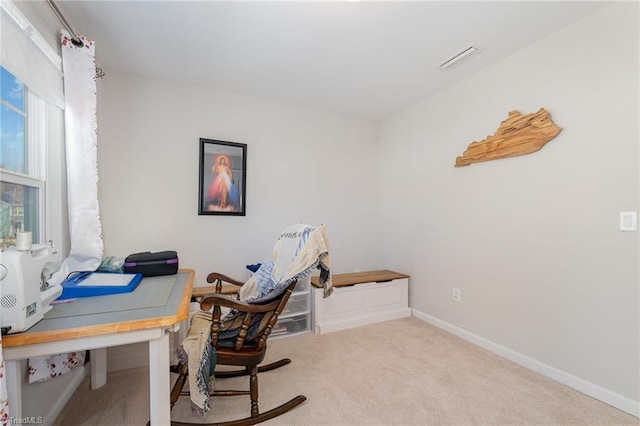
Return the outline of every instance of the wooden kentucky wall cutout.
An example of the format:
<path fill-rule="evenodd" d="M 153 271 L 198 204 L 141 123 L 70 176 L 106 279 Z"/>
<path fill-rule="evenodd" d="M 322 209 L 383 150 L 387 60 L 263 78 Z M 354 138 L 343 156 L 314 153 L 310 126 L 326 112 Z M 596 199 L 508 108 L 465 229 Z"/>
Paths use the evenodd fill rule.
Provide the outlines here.
<path fill-rule="evenodd" d="M 537 112 L 524 115 L 518 111 L 511 111 L 508 118 L 502 122 L 494 134 L 479 142 L 471 142 L 462 155 L 456 158 L 455 167 L 466 166 L 473 163 L 528 154 L 539 150 L 548 142 L 558 135 L 562 129 L 553 123 L 548 112 L 544 108 L 540 108 Z"/>

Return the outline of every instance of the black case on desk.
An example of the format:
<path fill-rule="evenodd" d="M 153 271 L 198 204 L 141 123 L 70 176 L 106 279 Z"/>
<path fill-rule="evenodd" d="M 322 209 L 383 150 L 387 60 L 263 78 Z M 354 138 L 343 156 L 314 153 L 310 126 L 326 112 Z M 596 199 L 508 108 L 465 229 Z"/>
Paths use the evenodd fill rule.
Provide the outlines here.
<path fill-rule="evenodd" d="M 166 275 L 176 274 L 178 270 L 179 260 L 176 251 L 163 251 L 161 252 L 143 252 L 131 254 L 125 258 L 124 269 L 126 273 L 140 273 L 146 277 Z"/>

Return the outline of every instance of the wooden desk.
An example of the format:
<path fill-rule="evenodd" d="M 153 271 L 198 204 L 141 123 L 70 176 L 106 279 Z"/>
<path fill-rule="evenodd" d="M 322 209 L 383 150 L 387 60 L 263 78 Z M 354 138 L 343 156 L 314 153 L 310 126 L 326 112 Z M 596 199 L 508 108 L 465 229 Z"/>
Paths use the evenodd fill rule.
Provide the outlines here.
<path fill-rule="evenodd" d="M 102 366 L 94 366 L 95 360 L 92 356 L 92 389 L 95 373 L 100 376 L 98 380 L 106 380 L 106 347 L 128 344 L 147 341 L 149 345 L 150 419 L 152 425 L 168 425 L 170 421 L 170 377 L 169 366 L 170 362 L 169 333 L 174 330 L 174 326 L 188 317 L 189 306 L 195 271 L 182 268 L 177 275 L 168 297 L 166 305 L 148 308 L 141 300 L 138 307 L 133 307 L 125 311 L 109 312 L 62 317 L 56 317 L 51 313 L 55 311 L 56 306 L 38 323 L 25 332 L 4 336 L 2 341 L 4 358 L 6 363 L 8 392 L 10 413 L 15 418 L 23 418 L 21 398 L 22 386 L 19 360 L 37 356 L 85 350 L 93 350 Z M 83 298 L 72 302 L 80 307 L 83 303 Z M 128 294 L 135 297 L 136 291 Z M 98 296 L 106 298 L 111 296 Z"/>

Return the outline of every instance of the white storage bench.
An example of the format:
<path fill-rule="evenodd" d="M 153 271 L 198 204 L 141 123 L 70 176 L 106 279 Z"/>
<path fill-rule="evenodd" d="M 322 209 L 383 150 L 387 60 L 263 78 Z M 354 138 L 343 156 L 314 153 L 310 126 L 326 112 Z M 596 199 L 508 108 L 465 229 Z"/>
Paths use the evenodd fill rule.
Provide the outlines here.
<path fill-rule="evenodd" d="M 334 293 L 324 300 L 323 291 L 316 276 L 310 280 L 313 286 L 314 322 L 314 330 L 317 334 L 340 330 L 403 317 L 411 316 L 411 312 L 408 306 L 408 275 L 386 270 L 332 275 Z"/>

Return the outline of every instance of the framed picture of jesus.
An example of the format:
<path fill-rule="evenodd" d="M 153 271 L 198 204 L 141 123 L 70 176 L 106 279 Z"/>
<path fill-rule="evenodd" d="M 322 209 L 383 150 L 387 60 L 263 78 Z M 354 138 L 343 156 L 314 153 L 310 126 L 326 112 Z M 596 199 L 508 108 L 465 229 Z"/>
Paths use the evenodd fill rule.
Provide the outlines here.
<path fill-rule="evenodd" d="M 227 215 L 246 216 L 246 158 L 247 144 L 200 138 L 199 171 L 199 200 L 198 215 Z"/>

